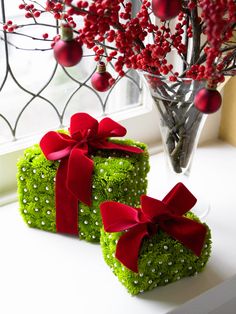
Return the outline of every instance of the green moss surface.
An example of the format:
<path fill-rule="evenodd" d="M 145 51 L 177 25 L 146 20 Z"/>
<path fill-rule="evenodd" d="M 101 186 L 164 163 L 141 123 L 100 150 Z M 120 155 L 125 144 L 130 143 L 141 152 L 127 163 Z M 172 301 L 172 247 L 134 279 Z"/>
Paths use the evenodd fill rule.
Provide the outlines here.
<path fill-rule="evenodd" d="M 80 202 L 79 205 L 79 220 L 78 233 L 81 238 L 90 241 L 99 242 L 100 238 L 100 230 L 102 225 L 99 206 L 102 201 L 109 200 L 118 201 L 136 207 L 139 205 L 140 195 L 146 193 L 147 185 L 147 181 L 146 177 L 149 170 L 149 158 L 146 145 L 142 143 L 131 140 L 116 140 L 113 142 L 136 146 L 144 149 L 144 153 L 140 154 L 135 154 L 119 151 L 98 151 L 91 157 L 94 161 L 94 171 L 92 189 L 92 203 L 91 208 Z M 54 197 L 55 177 L 59 162 L 47 161 L 38 144 L 25 150 L 24 155 L 18 162 L 17 166 L 18 168 L 17 178 L 18 182 L 18 194 L 20 210 L 22 216 L 25 222 L 31 227 L 37 228 L 48 231 L 56 232 L 55 215 L 55 202 Z"/>
<path fill-rule="evenodd" d="M 168 236 L 165 232 L 159 231 L 156 235 L 149 239 L 144 240 L 140 251 L 138 265 L 139 273 L 134 273 L 121 264 L 115 257 L 116 244 L 122 233 L 106 233 L 103 229 L 101 233 L 101 245 L 104 258 L 106 262 L 120 281 L 127 289 L 130 294 L 135 295 L 154 288 L 158 286 L 162 286 L 179 280 L 182 278 L 195 275 L 203 270 L 209 258 L 211 251 L 211 236 L 209 227 L 207 226 L 208 230 L 203 250 L 200 258 L 193 254 L 190 250 L 186 248 L 179 242 Z M 189 212 L 186 217 L 199 221 L 197 217 L 193 213 Z"/>

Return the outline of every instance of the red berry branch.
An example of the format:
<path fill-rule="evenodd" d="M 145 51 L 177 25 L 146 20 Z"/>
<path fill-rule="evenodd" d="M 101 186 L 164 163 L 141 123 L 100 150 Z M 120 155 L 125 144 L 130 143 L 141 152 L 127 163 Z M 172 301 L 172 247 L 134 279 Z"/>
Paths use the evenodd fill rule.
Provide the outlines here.
<path fill-rule="evenodd" d="M 54 38 L 49 38 L 48 32 L 43 32 L 41 40 L 53 41 L 52 47 L 56 60 L 63 66 L 73 66 L 79 62 L 82 57 L 82 47 L 85 46 L 93 51 L 95 62 L 113 62 L 116 72 L 122 77 L 127 69 L 137 69 L 168 77 L 170 81 L 178 81 L 178 77 L 187 77 L 196 80 L 206 80 L 206 88 L 214 90 L 229 72 L 236 70 L 235 60 L 236 44 L 229 44 L 236 26 L 236 0 L 145 0 L 141 1 L 107 0 L 85 1 L 59 0 L 36 1 L 24 0 L 19 5 L 19 9 L 24 12 L 25 18 L 30 22 L 23 25 L 17 25 L 11 20 L 6 21 L 2 27 L 3 31 L 21 35 L 17 30 L 33 24 L 38 26 L 61 27 L 66 25 L 68 36 L 62 32 Z M 168 61 L 170 53 L 181 58 L 183 65 L 183 72 L 177 72 L 174 65 Z M 39 21 L 45 14 L 50 15 L 52 24 L 45 25 Z M 140 6 L 138 12 L 134 14 L 133 7 L 133 2 L 138 2 Z"/>

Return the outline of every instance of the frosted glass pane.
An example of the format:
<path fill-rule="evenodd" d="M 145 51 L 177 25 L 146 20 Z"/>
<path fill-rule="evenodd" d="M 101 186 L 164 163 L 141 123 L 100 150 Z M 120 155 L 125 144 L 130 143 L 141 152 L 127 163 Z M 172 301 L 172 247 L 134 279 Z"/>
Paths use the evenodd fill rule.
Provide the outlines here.
<path fill-rule="evenodd" d="M 22 35 L 7 34 L 8 45 L 6 50 L 4 41 L 0 39 L 0 84 L 1 88 L 0 93 L 0 143 L 10 141 L 52 129 L 59 128 L 63 125 L 68 127 L 70 116 L 76 112 L 86 112 L 96 117 L 122 111 L 132 107 L 141 105 L 140 96 L 141 92 L 140 81 L 136 72 L 129 72 L 128 76 L 117 82 L 109 91 L 102 93 L 93 90 L 91 86 L 90 77 L 96 69 L 96 63 L 91 55 L 94 52 L 83 47 L 84 56 L 79 64 L 73 67 L 64 69 L 55 62 L 50 41 L 42 40 L 43 33 L 48 32 L 51 39 L 57 32 L 55 21 L 50 14 L 43 14 L 41 22 L 52 25 L 53 27 L 40 26 L 36 24 L 18 28 L 16 32 Z M 24 12 L 18 9 L 19 0 L 10 1 L 4 1 L 6 20 L 12 19 L 17 25 L 34 24 L 32 19 L 26 20 L 23 16 Z M 106 69 L 116 78 L 117 74 L 109 63 Z M 34 41 L 31 36 L 42 39 Z M 2 11 L 0 19 L 2 22 L 3 16 Z M 78 23 L 82 22 L 78 19 Z"/>

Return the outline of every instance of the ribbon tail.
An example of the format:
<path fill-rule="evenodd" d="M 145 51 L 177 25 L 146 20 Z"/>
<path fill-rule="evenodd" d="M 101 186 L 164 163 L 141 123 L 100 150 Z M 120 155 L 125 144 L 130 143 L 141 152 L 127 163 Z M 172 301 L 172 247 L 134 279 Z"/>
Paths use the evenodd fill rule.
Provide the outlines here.
<path fill-rule="evenodd" d="M 138 258 L 141 245 L 143 238 L 148 235 L 147 225 L 145 224 L 140 224 L 129 230 L 122 235 L 119 240 L 117 244 L 116 253 L 115 255 L 118 260 L 125 266 L 134 272 L 138 273 Z"/>
<path fill-rule="evenodd" d="M 128 152 L 135 153 L 139 154 L 144 152 L 142 149 L 135 146 L 133 146 L 122 144 L 115 143 L 111 141 L 101 140 L 103 141 L 97 142 L 92 143 L 93 147 L 97 148 L 98 149 L 106 149 L 110 150 L 111 149 L 120 150 Z"/>
<path fill-rule="evenodd" d="M 184 217 L 174 216 L 174 218 L 172 219 L 161 222 L 160 225 L 161 229 L 163 230 L 172 237 L 182 243 L 186 247 L 193 251 L 194 255 L 200 256 L 202 251 L 206 236 L 207 230 L 206 226 L 198 222 Z"/>
<path fill-rule="evenodd" d="M 83 154 L 80 150 L 75 148 L 72 151 L 69 158 L 67 184 L 68 189 L 73 193 L 78 200 L 84 203 L 89 206 L 91 206 L 92 183 L 92 177 L 94 166 L 93 161 Z"/>
<path fill-rule="evenodd" d="M 68 165 L 68 159 L 63 159 L 60 163 L 59 167 L 57 171 L 56 180 L 56 194 L 55 192 L 56 200 L 56 228 L 57 232 L 61 233 L 74 235 L 78 235 L 78 201 L 76 197 L 67 189 L 66 182 L 65 178 L 67 177 Z"/>

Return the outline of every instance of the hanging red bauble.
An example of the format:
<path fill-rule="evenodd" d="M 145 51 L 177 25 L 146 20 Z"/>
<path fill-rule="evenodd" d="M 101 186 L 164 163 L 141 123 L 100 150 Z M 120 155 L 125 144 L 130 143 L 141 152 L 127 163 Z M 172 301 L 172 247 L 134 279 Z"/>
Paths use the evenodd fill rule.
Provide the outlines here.
<path fill-rule="evenodd" d="M 61 30 L 62 34 L 60 39 L 56 41 L 55 45 L 53 47 L 54 52 L 54 56 L 58 63 L 63 66 L 66 67 L 71 67 L 77 64 L 78 64 L 82 57 L 83 52 L 82 49 L 81 45 L 77 40 L 73 38 L 73 31 L 71 27 L 66 24 L 61 26 Z"/>
<path fill-rule="evenodd" d="M 182 8 L 182 0 L 152 0 L 152 8 L 154 15 L 163 20 L 167 20 L 171 19 L 175 17 L 181 12 Z"/>
<path fill-rule="evenodd" d="M 100 92 L 104 92 L 110 89 L 111 85 L 112 85 L 111 83 L 113 79 L 110 73 L 106 71 L 106 67 L 104 62 L 99 62 L 99 63 L 97 67 L 97 71 L 92 75 L 91 79 L 91 83 L 94 89 Z"/>
<path fill-rule="evenodd" d="M 222 102 L 222 98 L 220 93 L 215 89 L 201 88 L 196 94 L 194 100 L 194 104 L 198 110 L 204 113 L 208 114 L 216 112 L 220 107 Z"/>

